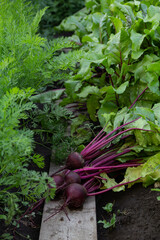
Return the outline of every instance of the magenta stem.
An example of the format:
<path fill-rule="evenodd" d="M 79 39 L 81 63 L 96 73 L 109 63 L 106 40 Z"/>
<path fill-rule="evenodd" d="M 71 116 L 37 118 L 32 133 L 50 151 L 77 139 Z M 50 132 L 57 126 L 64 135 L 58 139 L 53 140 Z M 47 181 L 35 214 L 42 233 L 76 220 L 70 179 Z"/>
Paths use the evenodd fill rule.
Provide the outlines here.
<path fill-rule="evenodd" d="M 85 155 L 86 157 L 88 150 L 90 154 L 90 148 L 92 148 L 92 146 L 91 146 L 93 142 L 93 146 L 97 145 L 97 141 L 96 141 L 98 137 L 98 141 L 102 136 L 100 135 L 102 135 L 105 128 L 105 126 L 94 139 L 81 151 L 81 155 L 85 158 Z M 118 130 L 129 124 L 134 122 L 138 120 L 140 117 L 137 117 L 139 118 L 133 120 L 118 127 L 109 133 L 104 137 L 102 139 L 109 137 L 109 136 Z"/>
<path fill-rule="evenodd" d="M 108 153 L 107 153 L 101 156 L 100 156 L 92 161 L 91 164 L 93 166 L 97 163 L 98 163 L 103 160 L 106 159 L 111 156 L 116 154 L 117 152 L 118 151 L 113 151 Z"/>
<path fill-rule="evenodd" d="M 126 169 L 128 167 L 135 167 L 141 165 L 137 163 L 138 164 L 131 164 L 126 166 L 124 165 L 121 166 L 116 168 L 117 167 L 110 169 L 112 168 L 108 169 L 110 168 L 104 169 L 103 169 L 100 171 L 90 174 L 84 175 L 86 176 L 81 176 L 81 179 L 85 179 L 93 177 L 98 177 L 96 176 L 102 173 L 108 173 L 116 171 L 123 169 Z"/>
<path fill-rule="evenodd" d="M 93 186 L 91 188 L 87 189 L 87 192 L 90 193 L 94 192 L 100 188 L 101 186 L 101 184 Z"/>
<path fill-rule="evenodd" d="M 96 145 L 97 146 L 92 146 L 91 149 L 88 154 L 90 154 L 95 151 L 99 149 L 104 147 L 106 145 L 112 141 L 117 137 L 129 131 L 134 130 L 150 131 L 151 131 L 151 130 L 139 128 L 129 128 L 127 129 L 122 131 L 116 134 L 108 139 L 105 140 L 105 138 L 108 136 L 106 136 L 99 141 Z"/>
<path fill-rule="evenodd" d="M 93 196 L 101 194 L 111 190 L 118 187 L 129 184 L 130 183 L 132 183 L 140 179 L 142 177 L 140 177 L 136 179 L 135 180 L 124 183 L 118 184 L 114 186 L 104 190 L 97 192 L 93 193 L 89 193 L 86 195 L 90 196 Z"/>
<path fill-rule="evenodd" d="M 103 165 L 106 161 L 111 160 L 115 158 L 125 154 L 131 151 L 133 149 L 126 149 L 122 152 L 117 154 L 114 154 L 97 163 L 93 165 L 96 167 L 101 166 L 103 166 Z"/>
<path fill-rule="evenodd" d="M 45 198 L 43 198 L 39 200 L 36 204 L 31 210 L 28 214 L 30 214 L 42 204 L 45 200 Z"/>
<path fill-rule="evenodd" d="M 90 179 L 83 184 L 83 185 L 86 189 L 90 187 L 90 185 L 91 187 L 94 181 L 94 178 L 93 178 L 91 179 Z"/>
<path fill-rule="evenodd" d="M 138 95 L 138 96 L 129 108 L 130 110 L 132 108 L 140 97 L 148 88 L 148 86 L 141 92 L 142 93 Z"/>
<path fill-rule="evenodd" d="M 106 133 L 104 132 L 105 126 L 92 141 L 81 151 L 81 155 L 84 157 L 85 153 L 87 150 L 92 144 L 93 143 L 98 142 L 98 140 Z"/>
<path fill-rule="evenodd" d="M 80 169 L 73 170 L 76 172 L 87 171 L 100 170 L 105 169 L 120 168 L 123 166 L 124 167 L 130 167 L 131 164 L 127 163 L 129 164 L 124 164 L 113 166 L 108 166 L 96 167 L 92 166 L 94 167 L 88 167 L 87 169 L 87 167 Z"/>

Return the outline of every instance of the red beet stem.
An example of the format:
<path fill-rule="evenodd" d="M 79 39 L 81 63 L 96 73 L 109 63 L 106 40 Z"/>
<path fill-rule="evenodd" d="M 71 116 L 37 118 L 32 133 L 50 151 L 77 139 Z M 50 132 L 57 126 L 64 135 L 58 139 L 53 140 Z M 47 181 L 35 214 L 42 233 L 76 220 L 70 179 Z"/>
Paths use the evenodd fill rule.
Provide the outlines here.
<path fill-rule="evenodd" d="M 113 151 L 106 153 L 100 156 L 92 161 L 91 164 L 93 166 L 97 163 L 98 163 L 103 160 L 108 158 L 109 157 L 114 155 L 117 154 L 117 151 Z"/>
<path fill-rule="evenodd" d="M 141 130 L 146 131 L 150 131 L 152 130 L 137 128 L 129 128 L 127 129 L 122 131 L 116 134 L 108 139 L 105 139 L 109 136 L 107 135 L 101 139 L 98 143 L 93 144 L 88 150 L 88 153 L 86 150 L 86 156 L 84 156 L 84 158 L 88 155 L 89 155 L 95 151 L 96 151 L 104 147 L 109 143 L 115 139 L 117 137 L 129 131 L 134 130 Z"/>
<path fill-rule="evenodd" d="M 86 194 L 89 196 L 93 196 L 101 194 L 111 190 L 117 187 L 118 187 L 129 184 L 130 183 L 132 183 L 140 179 L 142 177 L 140 177 L 136 179 L 135 180 L 124 183 L 118 184 L 114 186 L 104 190 L 98 192 L 90 193 Z"/>
<path fill-rule="evenodd" d="M 130 109 L 133 107 L 140 97 L 148 88 L 148 85 L 138 96 L 129 108 Z"/>
<path fill-rule="evenodd" d="M 112 166 L 112 168 L 108 168 L 104 169 L 106 168 L 101 168 L 101 170 L 94 173 L 86 174 L 85 176 L 81 176 L 81 179 L 85 179 L 98 176 L 99 174 L 104 173 L 109 173 L 123 169 L 126 169 L 128 167 L 135 167 L 141 165 L 137 163 L 138 164 L 129 164 L 117 166 Z"/>
<path fill-rule="evenodd" d="M 129 152 L 133 149 L 129 148 L 127 150 L 126 148 L 123 152 L 116 154 L 114 154 L 110 156 L 105 158 L 101 161 L 100 161 L 93 165 L 96 167 L 101 166 L 103 166 L 104 163 L 108 161 L 116 158 Z"/>
<path fill-rule="evenodd" d="M 106 126 L 105 124 L 105 126 L 93 140 L 81 151 L 81 155 L 84 157 L 85 157 L 87 150 L 92 145 L 93 144 L 91 143 L 96 144 L 98 138 L 98 142 L 102 137 L 103 134 L 104 136 L 104 130 Z M 138 120 L 140 117 L 137 117 L 139 118 L 133 120 L 118 127 L 106 135 L 105 138 L 109 137 L 109 136 L 118 130 L 129 124 L 134 122 Z"/>
<path fill-rule="evenodd" d="M 97 170 L 101 170 L 105 169 L 103 170 L 108 169 L 118 168 L 125 167 L 129 167 L 132 165 L 130 163 L 126 164 L 126 163 L 122 164 L 113 166 L 108 166 L 94 167 L 95 166 L 91 167 L 87 167 L 80 169 L 75 170 L 75 172 L 76 172 L 85 171 L 83 172 Z M 137 162 L 136 165 L 139 165 Z"/>

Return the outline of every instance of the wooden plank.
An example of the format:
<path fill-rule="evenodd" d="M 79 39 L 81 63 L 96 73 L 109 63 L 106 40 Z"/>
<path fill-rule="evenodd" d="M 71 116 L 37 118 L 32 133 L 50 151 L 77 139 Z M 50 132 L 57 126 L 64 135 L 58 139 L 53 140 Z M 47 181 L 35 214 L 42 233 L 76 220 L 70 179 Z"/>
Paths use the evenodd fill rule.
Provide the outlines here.
<path fill-rule="evenodd" d="M 82 209 L 80 210 L 69 210 L 67 207 L 68 216 L 70 220 L 70 222 L 67 217 L 63 211 L 59 213 L 45 222 L 44 221 L 45 219 L 51 215 L 54 211 L 54 209 L 59 207 L 63 204 L 63 200 L 61 201 L 53 201 L 46 203 L 45 204 L 43 214 L 41 227 L 39 240 L 86 240 L 84 239 L 91 240 L 97 240 L 97 231 L 96 216 L 96 212 L 95 197 L 91 197 L 87 198 Z M 50 172 L 54 172 L 56 168 L 52 165 L 51 164 Z"/>

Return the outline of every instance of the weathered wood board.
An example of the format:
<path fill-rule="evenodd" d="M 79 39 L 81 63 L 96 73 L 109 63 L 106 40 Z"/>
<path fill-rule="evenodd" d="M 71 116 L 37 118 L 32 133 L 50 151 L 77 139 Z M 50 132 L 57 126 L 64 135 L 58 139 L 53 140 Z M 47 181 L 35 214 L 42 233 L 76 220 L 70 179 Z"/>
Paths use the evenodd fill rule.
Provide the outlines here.
<path fill-rule="evenodd" d="M 87 198 L 82 210 L 71 210 L 67 209 L 69 220 L 63 211 L 59 213 L 45 222 L 43 221 L 46 219 L 53 213 L 55 208 L 57 208 L 63 204 L 63 201 L 53 201 L 46 203 L 45 204 L 43 214 L 41 227 L 39 240 L 86 240 L 84 239 L 91 240 L 97 240 L 97 231 L 96 216 L 96 212 L 95 197 L 91 197 Z M 52 165 L 51 164 L 50 171 L 50 172 L 54 172 L 55 170 L 54 166 Z"/>

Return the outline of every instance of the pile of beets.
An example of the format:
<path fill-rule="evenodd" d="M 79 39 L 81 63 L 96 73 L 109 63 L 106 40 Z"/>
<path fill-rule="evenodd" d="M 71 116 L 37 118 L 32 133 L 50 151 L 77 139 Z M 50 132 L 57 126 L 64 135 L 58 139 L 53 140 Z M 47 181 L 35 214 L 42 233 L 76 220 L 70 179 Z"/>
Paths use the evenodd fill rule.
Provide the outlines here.
<path fill-rule="evenodd" d="M 132 183 L 130 182 L 122 183 L 112 187 L 103 190 L 103 180 L 108 181 L 100 175 L 105 172 L 109 177 L 114 177 L 121 173 L 123 169 L 130 167 L 135 167 L 143 163 L 142 159 L 131 159 L 124 163 L 120 162 L 117 158 L 130 152 L 133 151 L 133 146 L 128 147 L 120 151 L 120 147 L 129 136 L 128 132 L 135 129 L 144 130 L 139 128 L 129 128 L 124 130 L 125 126 L 137 120 L 137 119 L 129 122 L 118 127 L 107 135 L 104 128 L 99 133 L 80 153 L 76 152 L 72 152 L 68 157 L 66 161 L 65 166 L 57 171 L 50 176 L 53 177 L 56 187 L 56 194 L 62 194 L 64 199 L 64 203 L 62 207 L 55 213 L 51 215 L 48 219 L 60 211 L 65 209 L 66 207 L 73 208 L 77 208 L 82 207 L 85 200 L 88 196 L 92 196 L 96 195 L 101 194 L 114 188 L 127 184 Z M 117 142 L 113 141 L 118 138 Z M 133 180 L 135 181 L 139 179 Z"/>

